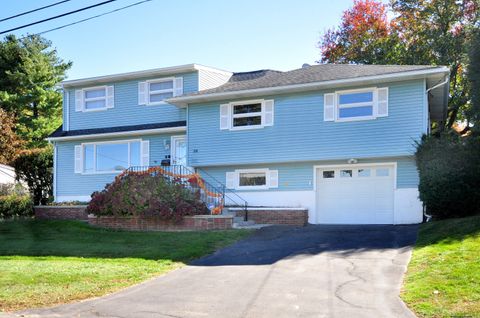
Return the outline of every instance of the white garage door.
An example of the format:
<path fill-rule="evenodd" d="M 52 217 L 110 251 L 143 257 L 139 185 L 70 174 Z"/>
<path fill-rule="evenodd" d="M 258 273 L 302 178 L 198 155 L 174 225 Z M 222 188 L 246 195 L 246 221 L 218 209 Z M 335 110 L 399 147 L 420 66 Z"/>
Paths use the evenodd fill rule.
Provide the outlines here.
<path fill-rule="evenodd" d="M 317 169 L 316 200 L 316 205 L 317 223 L 336 224 L 393 224 L 393 219 L 395 170 L 393 165 L 356 165 L 345 167 L 324 167 Z"/>

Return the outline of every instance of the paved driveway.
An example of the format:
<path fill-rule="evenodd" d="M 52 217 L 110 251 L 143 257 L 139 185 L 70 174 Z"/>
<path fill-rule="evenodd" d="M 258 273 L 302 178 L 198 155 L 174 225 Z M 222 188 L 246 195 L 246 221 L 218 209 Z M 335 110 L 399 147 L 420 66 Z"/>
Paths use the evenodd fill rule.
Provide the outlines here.
<path fill-rule="evenodd" d="M 272 227 L 261 229 L 252 237 L 195 262 L 189 266 L 142 284 L 105 297 L 48 309 L 24 312 L 25 316 L 60 317 L 201 317 L 357 317 L 414 317 L 398 297 L 404 272 L 410 257 L 411 246 L 416 239 L 417 226 L 308 226 L 304 228 Z"/>

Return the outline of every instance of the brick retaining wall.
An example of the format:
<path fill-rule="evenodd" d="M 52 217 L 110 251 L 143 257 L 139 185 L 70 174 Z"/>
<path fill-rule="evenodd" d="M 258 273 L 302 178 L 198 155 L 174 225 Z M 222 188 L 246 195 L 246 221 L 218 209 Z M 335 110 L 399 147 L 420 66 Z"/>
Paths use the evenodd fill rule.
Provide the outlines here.
<path fill-rule="evenodd" d="M 61 220 L 59 219 L 68 220 L 88 220 L 88 215 L 86 211 L 86 206 L 35 206 L 34 209 L 35 214 L 35 218 L 40 219 L 54 219 Z"/>
<path fill-rule="evenodd" d="M 308 209 L 291 209 L 281 208 L 277 209 L 273 208 L 264 209 L 258 208 L 249 208 L 248 211 L 248 220 L 251 220 L 258 224 L 267 224 L 286 225 L 303 226 L 308 223 Z M 240 209 L 228 209 L 235 213 L 237 217 L 245 217 L 245 212 Z"/>
<path fill-rule="evenodd" d="M 95 217 L 89 217 L 88 222 L 90 225 L 116 229 L 149 231 L 181 231 L 204 230 L 222 230 L 231 229 L 233 224 L 233 216 L 211 215 L 199 215 L 197 216 L 186 217 L 179 223 L 174 223 L 162 220 L 156 217 L 145 217 L 141 218 L 135 217 L 115 217 L 111 216 Z"/>

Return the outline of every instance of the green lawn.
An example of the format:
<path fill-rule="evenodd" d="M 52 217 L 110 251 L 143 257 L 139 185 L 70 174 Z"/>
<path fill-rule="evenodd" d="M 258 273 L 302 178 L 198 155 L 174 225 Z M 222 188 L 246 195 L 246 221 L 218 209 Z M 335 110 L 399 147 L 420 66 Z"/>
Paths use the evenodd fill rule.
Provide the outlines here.
<path fill-rule="evenodd" d="M 409 307 L 413 309 L 419 317 L 480 317 L 480 216 L 466 218 L 446 220 L 423 224 L 420 229 L 417 243 L 414 249 L 412 259 L 409 265 L 404 286 L 402 297 Z"/>
<path fill-rule="evenodd" d="M 136 232 L 118 231 L 94 228 L 80 222 L 72 221 L 0 221 L 0 311 L 9 311 L 42 306 L 46 306 L 103 295 L 161 274 L 179 267 L 191 260 L 212 252 L 250 234 L 250 231 L 240 230 L 197 232 Z"/>

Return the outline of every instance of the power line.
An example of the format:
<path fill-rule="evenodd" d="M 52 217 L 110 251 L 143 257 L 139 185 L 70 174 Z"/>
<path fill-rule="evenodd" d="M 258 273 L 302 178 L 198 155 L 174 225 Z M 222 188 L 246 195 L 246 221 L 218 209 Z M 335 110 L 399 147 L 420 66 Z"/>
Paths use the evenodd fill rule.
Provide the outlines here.
<path fill-rule="evenodd" d="M 0 22 L 6 21 L 11 19 L 25 15 L 31 13 L 45 9 L 51 7 L 67 2 L 72 0 L 63 0 L 49 5 L 38 8 L 28 11 L 17 14 L 9 17 L 0 19 Z"/>
<path fill-rule="evenodd" d="M 7 30 L 0 32 L 0 35 L 6 33 L 20 29 L 34 25 L 48 21 L 79 12 L 92 8 L 96 7 L 112 2 L 117 1 L 115 0 L 109 0 L 103 2 L 86 7 L 72 11 L 65 13 L 52 17 L 34 22 L 18 27 Z"/>
<path fill-rule="evenodd" d="M 108 11 L 104 13 L 80 20 L 67 24 L 57 27 L 44 31 L 34 34 L 35 35 L 41 35 L 50 32 L 54 31 L 77 24 L 96 18 L 100 17 L 119 11 L 135 6 L 148 2 L 153 1 L 151 0 L 144 0 L 122 7 L 118 8 L 114 10 Z"/>

